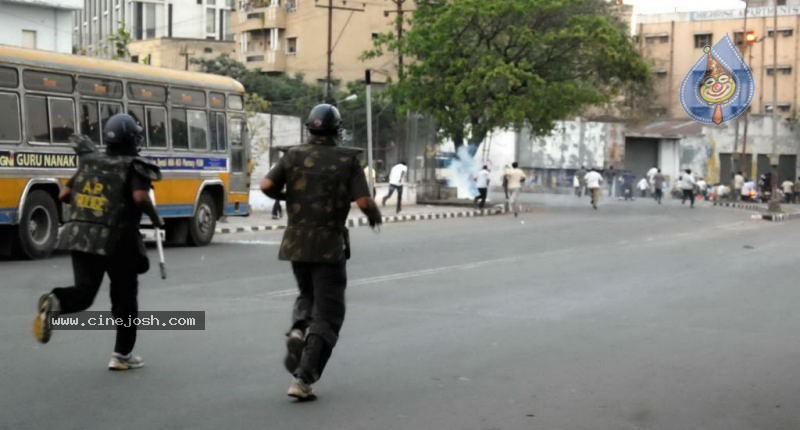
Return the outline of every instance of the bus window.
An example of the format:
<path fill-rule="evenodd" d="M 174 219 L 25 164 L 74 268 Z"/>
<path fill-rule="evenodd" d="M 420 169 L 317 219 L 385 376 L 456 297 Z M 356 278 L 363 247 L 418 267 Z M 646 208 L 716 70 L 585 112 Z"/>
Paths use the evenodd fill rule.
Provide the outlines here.
<path fill-rule="evenodd" d="M 188 111 L 188 117 L 189 139 L 190 149 L 199 150 L 208 150 L 208 121 L 206 112 L 202 111 Z"/>
<path fill-rule="evenodd" d="M 243 101 L 241 96 L 237 95 L 229 95 L 228 100 L 228 104 L 230 109 L 237 110 L 243 110 Z"/>
<path fill-rule="evenodd" d="M 231 172 L 244 172 L 245 166 L 243 140 L 245 122 L 240 118 L 231 118 L 229 130 L 230 134 L 231 154 Z"/>
<path fill-rule="evenodd" d="M 23 71 L 23 82 L 26 89 L 54 92 L 67 93 L 72 93 L 74 88 L 72 77 L 68 75 L 46 72 L 42 72 L 30 70 Z"/>
<path fill-rule="evenodd" d="M 141 105 L 128 104 L 128 113 L 137 123 L 139 125 L 144 128 L 145 126 L 144 111 L 144 107 Z"/>
<path fill-rule="evenodd" d="M 149 107 L 146 109 L 147 115 L 147 141 L 149 147 L 163 148 L 167 148 L 166 121 L 166 112 L 164 108 L 158 107 Z"/>
<path fill-rule="evenodd" d="M 135 100 L 140 101 L 157 102 L 162 103 L 166 101 L 166 88 L 153 85 L 149 85 L 130 83 L 128 86 L 128 90 L 129 98 Z"/>
<path fill-rule="evenodd" d="M 171 116 L 172 147 L 176 149 L 188 149 L 188 141 L 189 143 L 187 128 L 186 113 L 186 109 L 172 109 Z"/>
<path fill-rule="evenodd" d="M 17 70 L 10 68 L 0 67 L 0 87 L 16 88 L 18 85 L 18 79 Z"/>
<path fill-rule="evenodd" d="M 19 101 L 17 95 L 10 93 L 0 93 L 0 111 L 3 113 L 0 117 L 0 142 L 19 142 L 21 138 L 20 117 Z"/>
<path fill-rule="evenodd" d="M 225 109 L 225 98 L 224 94 L 220 93 L 210 92 L 209 104 L 212 109 Z"/>
<path fill-rule="evenodd" d="M 27 123 L 26 129 L 29 141 L 50 143 L 50 131 L 49 129 L 47 103 L 46 97 L 40 96 L 35 96 L 27 95 L 25 98 L 25 112 Z"/>
<path fill-rule="evenodd" d="M 117 114 L 122 112 L 122 105 L 117 103 L 100 103 L 100 107 L 101 127 L 104 128 L 108 120 L 113 116 Z"/>
<path fill-rule="evenodd" d="M 69 137 L 75 133 L 75 128 L 74 101 L 70 99 L 49 98 L 50 106 L 51 132 L 53 143 L 69 143 Z"/>
<path fill-rule="evenodd" d="M 100 97 L 121 98 L 122 96 L 122 82 L 109 80 L 93 78 L 79 77 L 77 80 L 77 84 L 78 92 L 83 95 Z"/>
<path fill-rule="evenodd" d="M 100 136 L 99 117 L 96 102 L 82 102 L 80 106 L 80 125 L 81 133 L 89 137 L 95 143 L 99 145 L 100 143 Z"/>
<path fill-rule="evenodd" d="M 225 129 L 225 115 L 222 113 L 212 113 L 210 123 L 211 149 L 217 151 L 225 151 L 227 148 L 227 143 Z"/>
<path fill-rule="evenodd" d="M 170 100 L 173 105 L 181 105 L 195 107 L 206 107 L 205 93 L 201 91 L 176 88 L 172 88 L 170 91 Z"/>

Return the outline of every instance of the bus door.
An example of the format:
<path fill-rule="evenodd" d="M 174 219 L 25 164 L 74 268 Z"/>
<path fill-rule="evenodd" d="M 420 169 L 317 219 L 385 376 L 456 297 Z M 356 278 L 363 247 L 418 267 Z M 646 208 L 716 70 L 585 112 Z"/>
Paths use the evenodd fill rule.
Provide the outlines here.
<path fill-rule="evenodd" d="M 249 159 L 247 139 L 246 121 L 240 116 L 231 116 L 229 122 L 230 150 L 230 191 L 234 193 L 249 193 L 250 184 L 249 177 L 248 159 Z"/>

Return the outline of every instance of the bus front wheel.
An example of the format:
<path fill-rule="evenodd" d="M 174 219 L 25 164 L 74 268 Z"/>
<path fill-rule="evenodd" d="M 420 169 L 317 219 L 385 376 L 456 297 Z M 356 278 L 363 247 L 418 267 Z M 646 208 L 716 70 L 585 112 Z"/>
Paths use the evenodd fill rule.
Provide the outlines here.
<path fill-rule="evenodd" d="M 58 225 L 58 214 L 56 205 L 53 199 L 45 190 L 34 190 L 27 197 L 20 218 L 18 228 L 18 243 L 21 253 L 25 257 L 32 259 L 44 258 L 51 254 L 57 245 Z"/>
<path fill-rule="evenodd" d="M 210 243 L 214 235 L 216 226 L 217 215 L 216 206 L 211 195 L 205 192 L 200 196 L 194 217 L 189 220 L 189 244 L 195 246 L 204 246 Z"/>

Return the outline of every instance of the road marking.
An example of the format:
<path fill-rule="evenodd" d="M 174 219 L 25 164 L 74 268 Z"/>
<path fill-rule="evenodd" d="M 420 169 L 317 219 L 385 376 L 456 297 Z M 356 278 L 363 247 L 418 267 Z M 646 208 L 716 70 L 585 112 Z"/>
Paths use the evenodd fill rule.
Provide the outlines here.
<path fill-rule="evenodd" d="M 240 240 L 227 240 L 223 242 L 228 243 L 248 245 L 280 245 L 281 241 L 259 240 L 247 240 L 244 239 Z"/>

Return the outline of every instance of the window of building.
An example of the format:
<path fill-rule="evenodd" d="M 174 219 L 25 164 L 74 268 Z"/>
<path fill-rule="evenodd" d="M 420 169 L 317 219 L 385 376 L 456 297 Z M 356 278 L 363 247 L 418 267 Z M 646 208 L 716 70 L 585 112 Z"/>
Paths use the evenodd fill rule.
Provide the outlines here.
<path fill-rule="evenodd" d="M 17 94 L 9 93 L 0 93 L 0 112 L 4 112 L 0 117 L 0 142 L 19 142 L 21 139 L 20 111 L 19 106 L 19 98 Z"/>
<path fill-rule="evenodd" d="M 16 70 L 11 68 L 0 67 L 0 87 L 5 87 L 16 88 L 18 85 L 18 75 Z"/>
<path fill-rule="evenodd" d="M 146 112 L 147 113 L 146 120 L 147 120 L 145 128 L 146 132 L 147 147 L 163 148 L 167 148 L 167 135 L 166 126 L 167 118 L 165 109 L 160 107 L 147 107 Z"/>
<path fill-rule="evenodd" d="M 22 36 L 21 45 L 23 48 L 36 49 L 37 47 L 37 32 L 33 30 L 22 30 Z"/>
<path fill-rule="evenodd" d="M 776 0 L 776 5 L 779 6 L 785 6 L 787 4 L 786 0 Z"/>
<path fill-rule="evenodd" d="M 784 75 L 790 75 L 792 72 L 792 66 L 788 65 L 780 65 L 776 67 L 772 66 L 767 66 L 766 70 L 768 76 L 774 76 L 776 73 L 776 69 L 778 73 Z"/>
<path fill-rule="evenodd" d="M 209 5 L 216 5 L 216 0 L 206 0 L 206 4 Z"/>
<path fill-rule="evenodd" d="M 291 37 L 286 39 L 286 53 L 289 54 L 296 54 L 297 50 L 297 37 Z"/>
<path fill-rule="evenodd" d="M 651 34 L 645 35 L 645 42 L 648 44 L 663 43 L 667 43 L 669 40 L 669 35 L 665 33 L 661 33 L 657 34 Z"/>
<path fill-rule="evenodd" d="M 659 78 L 666 78 L 668 73 L 669 72 L 665 69 L 655 69 L 654 72 L 655 76 Z"/>
<path fill-rule="evenodd" d="M 285 5 L 285 9 L 290 12 L 295 12 L 297 9 L 297 0 L 286 0 Z"/>
<path fill-rule="evenodd" d="M 778 34 L 784 37 L 791 37 L 793 34 L 793 29 L 791 28 L 780 28 L 777 30 Z M 768 37 L 774 37 L 774 35 L 775 31 L 773 29 L 769 29 L 767 33 Z"/>
<path fill-rule="evenodd" d="M 144 5 L 144 37 L 147 39 L 152 39 L 156 37 L 156 5 L 152 3 L 148 3 Z"/>
<path fill-rule="evenodd" d="M 172 109 L 171 116 L 171 127 L 172 147 L 175 149 L 188 149 L 188 134 L 186 122 L 186 109 Z"/>
<path fill-rule="evenodd" d="M 706 46 L 713 46 L 713 33 L 704 33 L 702 34 L 694 34 L 694 44 L 695 48 L 702 48 Z"/>
<path fill-rule="evenodd" d="M 778 104 L 778 111 L 782 113 L 785 113 L 790 112 L 791 108 L 791 104 L 789 103 L 784 103 L 782 104 Z"/>
<path fill-rule="evenodd" d="M 214 34 L 215 32 L 215 18 L 216 14 L 215 13 L 215 9 L 212 8 L 208 8 L 206 14 L 206 33 L 209 34 Z"/>

